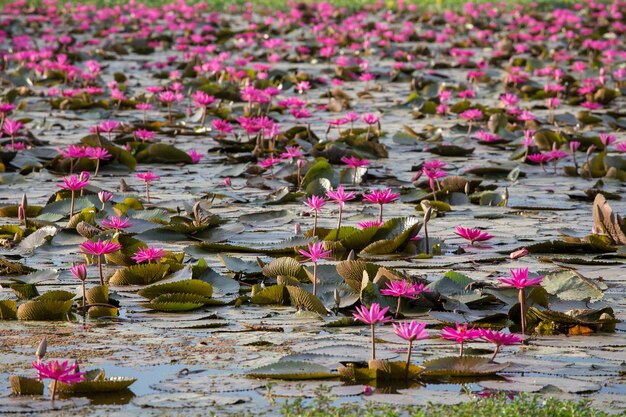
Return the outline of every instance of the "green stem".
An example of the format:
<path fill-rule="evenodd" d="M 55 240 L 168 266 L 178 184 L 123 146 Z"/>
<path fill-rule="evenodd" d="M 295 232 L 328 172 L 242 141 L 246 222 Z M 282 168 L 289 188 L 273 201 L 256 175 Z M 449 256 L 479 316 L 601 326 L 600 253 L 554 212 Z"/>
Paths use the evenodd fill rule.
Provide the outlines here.
<path fill-rule="evenodd" d="M 372 322 L 371 327 L 371 359 L 372 361 L 375 360 L 375 329 L 374 331 L 375 326 Z"/>
<path fill-rule="evenodd" d="M 316 296 L 317 277 L 317 262 L 313 263 L 313 295 Z"/>
<path fill-rule="evenodd" d="M 99 274 L 101 285 L 104 285 L 103 273 L 102 266 L 102 255 L 98 255 L 98 264 Z"/>
<path fill-rule="evenodd" d="M 339 210 L 339 216 L 338 220 L 337 231 L 334 241 L 336 241 L 338 240 L 341 226 L 342 218 L 342 208 L 340 205 Z"/>
<path fill-rule="evenodd" d="M 412 345 L 413 341 L 411 340 L 409 340 L 406 362 L 406 377 L 408 380 L 410 363 L 412 349 Z"/>
<path fill-rule="evenodd" d="M 520 318 L 521 328 L 522 334 L 525 334 L 526 330 L 526 315 L 525 298 L 524 289 L 520 287 L 519 291 L 519 295 L 518 295 L 520 306 Z"/>
<path fill-rule="evenodd" d="M 70 220 L 73 215 L 74 209 L 75 191 L 73 190 L 71 190 L 71 199 L 70 216 Z"/>
<path fill-rule="evenodd" d="M 397 307 L 396 311 L 395 318 L 398 319 L 400 315 L 401 303 L 401 297 L 398 297 Z"/>

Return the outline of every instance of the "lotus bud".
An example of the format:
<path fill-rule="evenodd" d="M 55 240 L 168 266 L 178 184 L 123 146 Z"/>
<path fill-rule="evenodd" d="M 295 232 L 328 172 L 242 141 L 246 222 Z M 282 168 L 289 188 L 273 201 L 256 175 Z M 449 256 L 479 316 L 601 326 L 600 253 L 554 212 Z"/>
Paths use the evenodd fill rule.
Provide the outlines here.
<path fill-rule="evenodd" d="M 26 215 L 23 206 L 19 205 L 21 206 L 18 206 L 18 220 L 21 222 L 25 223 L 25 219 Z"/>
<path fill-rule="evenodd" d="M 354 250 L 351 250 L 348 255 L 347 258 L 348 261 L 352 261 L 355 260 L 355 254 Z"/>
<path fill-rule="evenodd" d="M 300 159 L 297 161 L 297 165 L 299 169 L 302 169 L 307 162 L 305 159 Z"/>
<path fill-rule="evenodd" d="M 112 193 L 105 191 L 100 191 L 98 194 L 99 199 L 103 205 L 104 208 L 104 204 L 112 199 Z"/>
<path fill-rule="evenodd" d="M 470 185 L 469 181 L 465 183 L 464 190 L 465 194 L 469 196 L 470 194 Z"/>
<path fill-rule="evenodd" d="M 294 226 L 294 235 L 299 235 L 301 231 L 301 227 L 299 223 L 296 223 Z"/>
<path fill-rule="evenodd" d="M 47 349 L 47 340 L 45 336 L 44 336 L 38 347 L 36 351 L 36 356 L 38 360 L 39 361 L 40 361 L 45 357 Z"/>
<path fill-rule="evenodd" d="M 597 146 L 593 144 L 588 147 L 590 148 L 588 148 L 586 153 L 588 157 L 595 151 L 596 147 Z"/>
<path fill-rule="evenodd" d="M 341 298 L 339 292 L 337 288 L 335 288 L 334 291 L 334 302 L 336 307 L 339 308 L 341 302 Z"/>
<path fill-rule="evenodd" d="M 223 179 L 222 184 L 222 185 L 226 187 L 230 187 L 231 185 L 231 181 L 230 177 L 227 177 Z"/>
<path fill-rule="evenodd" d="M 28 206 L 28 203 L 26 194 L 23 194 L 22 199 L 21 205 L 25 210 Z"/>
<path fill-rule="evenodd" d="M 510 254 L 510 259 L 514 260 L 525 256 L 528 255 L 529 251 L 525 248 L 522 248 L 522 249 L 515 251 Z"/>

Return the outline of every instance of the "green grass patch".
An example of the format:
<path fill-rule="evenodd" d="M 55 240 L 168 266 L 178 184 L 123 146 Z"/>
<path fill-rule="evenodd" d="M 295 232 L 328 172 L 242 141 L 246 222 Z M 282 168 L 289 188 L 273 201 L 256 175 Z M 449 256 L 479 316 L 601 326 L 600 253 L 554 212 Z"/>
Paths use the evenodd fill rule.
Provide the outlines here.
<path fill-rule="evenodd" d="M 305 404 L 301 398 L 286 403 L 282 406 L 281 413 L 284 417 L 396 417 L 404 416 L 417 417 L 608 417 L 612 415 L 590 407 L 589 402 L 581 401 L 561 400 L 553 398 L 544 398 L 522 394 L 511 399 L 504 395 L 495 396 L 455 405 L 436 405 L 432 404 L 424 407 L 383 405 L 371 402 L 351 403 L 340 405 L 333 405 L 334 398 L 328 396 L 328 392 L 321 389 L 311 404 Z M 459 394 L 441 392 L 442 396 Z"/>

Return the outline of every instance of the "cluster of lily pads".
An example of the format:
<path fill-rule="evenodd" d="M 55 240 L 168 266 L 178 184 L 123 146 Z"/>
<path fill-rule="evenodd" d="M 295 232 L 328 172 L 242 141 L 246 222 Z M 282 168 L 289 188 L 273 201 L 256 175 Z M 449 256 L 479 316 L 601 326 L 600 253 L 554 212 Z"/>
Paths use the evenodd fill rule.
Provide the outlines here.
<path fill-rule="evenodd" d="M 469 253 L 495 237 L 487 230 L 455 224 L 454 233 L 469 244 L 449 245 L 428 227 L 460 206 L 508 207 L 513 190 L 500 184 L 533 175 L 565 175 L 585 180 L 626 181 L 626 142 L 618 142 L 615 131 L 626 127 L 626 115 L 610 107 L 626 87 L 626 54 L 622 44 L 624 3 L 583 3 L 577 11 L 561 8 L 543 17 L 532 13 L 505 26 L 510 36 L 499 36 L 500 23 L 520 13 L 470 4 L 462 11 L 439 15 L 371 6 L 372 16 L 385 16 L 384 22 L 324 4 L 301 4 L 274 16 L 242 7 L 239 20 L 228 14 L 213 16 L 209 26 L 191 5 L 165 11 L 140 6 L 127 16 L 130 6 L 100 9 L 76 4 L 64 23 L 45 35 L 43 48 L 33 40 L 60 13 L 56 8 L 28 7 L 19 2 L 4 5 L 9 21 L 29 34 L 0 37 L 1 65 L 11 87 L 2 91 L 0 128 L 4 133 L 0 155 L 1 184 L 11 184 L 44 172 L 56 176 L 48 200 L 30 204 L 28 193 L 0 207 L 0 217 L 11 219 L 0 227 L 0 273 L 13 295 L 0 299 L 0 320 L 73 320 L 80 316 L 94 320 L 119 316 L 122 298 L 138 295 L 147 310 L 182 313 L 207 308 L 244 308 L 248 306 L 287 306 L 321 315 L 329 327 L 371 325 L 372 354 L 369 363 L 350 362 L 331 370 L 304 363 L 282 362 L 248 372 L 249 376 L 277 378 L 343 378 L 361 383 L 379 379 L 418 379 L 495 374 L 509 365 L 494 362 L 501 346 L 522 343 L 527 336 L 613 332 L 618 321 L 611 307 L 562 311 L 552 307 L 562 301 L 601 300 L 605 286 L 571 271 L 529 272 L 527 268 L 514 269 L 496 284 L 480 282 L 453 269 L 437 280 L 381 264 L 387 260 L 418 261 Z M 498 263 L 532 254 L 586 252 L 614 254 L 626 241 L 626 226 L 605 200 L 620 197 L 607 192 L 600 181 L 575 198 L 593 202 L 594 231 L 584 237 L 570 236 L 499 251 L 487 261 Z M 166 203 L 158 169 L 180 170 L 218 155 L 225 168 L 221 177 L 175 210 Z M 90 125 L 74 143 L 55 146 L 37 138 L 37 131 L 53 127 L 28 115 L 38 105 L 54 112 L 80 115 L 97 109 L 106 111 L 107 119 Z M 392 105 L 416 120 L 429 120 L 429 127 L 417 132 L 407 124 L 396 129 L 385 123 L 384 112 L 356 111 L 348 86 L 359 85 L 358 99 L 370 100 L 387 83 L 406 83 L 406 98 Z M 60 271 L 28 267 L 28 257 L 44 246 L 64 241 L 75 245 L 74 259 L 65 266 L 80 285 L 76 291 L 56 290 L 40 293 L 43 282 L 57 280 Z M 52 374 L 53 392 L 94 392 L 112 384 L 100 370 L 81 373 L 69 363 L 41 363 L 43 356 L 35 363 L 41 377 Z M 401 320 L 426 313 L 440 323 L 440 336 L 460 344 L 460 356 L 432 359 L 417 367 L 410 359 L 414 341 L 429 337 L 423 322 Z M 393 312 L 395 334 L 409 342 L 406 362 L 389 362 L 375 358 L 375 324 L 393 321 L 386 313 Z M 286 225 L 295 218 L 289 209 L 264 209 L 282 205 L 296 206 L 300 217 L 293 237 L 257 242 L 240 237 L 246 226 Z M 384 169 L 391 142 L 421 152 L 405 178 L 391 178 Z M 112 60 L 130 53 L 151 57 L 137 72 L 152 77 L 137 84 L 135 76 L 113 70 Z M 215 199 L 234 205 L 256 204 L 259 211 L 228 219 L 213 212 Z M 459 169 L 478 147 L 509 161 Z M 464 355 L 464 343 L 478 339 L 495 344 L 494 354 Z M 412 207 L 409 216 L 390 216 L 384 207 L 401 203 Z M 11 381 L 15 393 L 34 393 L 21 385 L 34 382 L 14 376 Z M 164 249 L 163 241 L 192 243 L 179 252 Z M 367 212 L 360 223 L 344 218 L 346 210 Z M 221 273 L 209 267 L 204 257 L 217 257 L 224 267 Z M 184 148 L 179 138 L 190 138 L 207 152 Z M 442 70 L 461 70 L 466 80 L 453 81 Z M 301 63 L 315 63 L 320 71 L 296 71 Z M 112 176 L 120 176 L 119 191 L 106 186 Z M 253 202 L 245 193 L 254 188 L 264 194 Z M 216 290 L 233 295 L 227 302 L 213 296 Z M 258 255 L 254 263 L 241 258 L 243 254 Z M 152 20 L 168 24 L 153 31 Z M 100 13 L 116 25 L 98 22 Z M 160 62 L 161 52 L 177 53 Z M 452 24 L 442 31 L 442 17 Z"/>

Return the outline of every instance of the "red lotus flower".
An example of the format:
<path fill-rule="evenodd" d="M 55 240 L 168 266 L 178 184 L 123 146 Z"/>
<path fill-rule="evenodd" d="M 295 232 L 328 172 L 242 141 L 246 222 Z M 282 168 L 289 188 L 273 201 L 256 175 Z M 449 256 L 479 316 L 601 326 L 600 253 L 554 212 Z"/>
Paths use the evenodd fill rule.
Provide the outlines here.
<path fill-rule="evenodd" d="M 133 257 L 130 257 L 138 263 L 146 262 L 150 263 L 153 261 L 159 262 L 163 258 L 165 257 L 165 251 L 162 249 L 157 249 L 153 246 L 149 247 L 143 247 L 138 250 Z"/>
<path fill-rule="evenodd" d="M 200 162 L 204 155 L 202 153 L 192 149 L 186 153 L 190 156 L 193 164 L 196 164 Z"/>
<path fill-rule="evenodd" d="M 489 240 L 495 237 L 486 232 L 481 231 L 480 229 L 474 228 L 467 228 L 456 226 L 455 234 L 469 241 L 472 246 L 476 242 L 480 242 Z"/>
<path fill-rule="evenodd" d="M 106 240 L 102 242 L 99 238 L 96 242 L 87 241 L 80 245 L 80 248 L 83 254 L 89 255 L 97 257 L 98 266 L 100 278 L 101 285 L 104 285 L 104 281 L 102 267 L 102 255 L 104 255 L 118 251 L 123 247 L 118 243 Z"/>
<path fill-rule="evenodd" d="M 75 196 L 75 192 L 81 190 L 86 187 L 90 184 L 88 181 L 89 177 L 89 173 L 83 171 L 79 176 L 75 175 L 68 177 L 63 178 L 63 184 L 56 184 L 57 187 L 71 191 L 71 195 L 70 212 L 69 211 L 70 219 L 73 215 L 74 209 Z"/>
<path fill-rule="evenodd" d="M 381 309 L 379 303 L 372 303 L 369 309 L 364 305 L 359 306 L 361 307 L 356 307 L 357 313 L 353 313 L 354 318 L 365 323 L 370 324 L 371 328 L 371 359 L 375 361 L 375 334 L 374 330 L 375 324 L 379 323 L 383 324 L 391 321 L 391 318 L 384 315 L 389 311 L 389 307 L 385 307 Z"/>
<path fill-rule="evenodd" d="M 395 201 L 399 198 L 400 194 L 391 192 L 390 188 L 383 190 L 371 190 L 369 194 L 363 194 L 363 201 L 368 201 L 379 205 L 379 214 L 378 221 L 381 222 L 383 221 L 383 205 Z"/>
<path fill-rule="evenodd" d="M 543 280 L 543 276 L 541 276 L 529 279 L 528 276 L 529 272 L 528 268 L 520 268 L 516 269 L 510 269 L 511 278 L 507 278 L 503 277 L 498 278 L 501 283 L 508 284 L 504 287 L 508 288 L 512 288 L 523 289 L 527 287 L 539 285 Z"/>
<path fill-rule="evenodd" d="M 456 322 L 456 328 L 448 327 L 444 327 L 441 332 L 440 335 L 442 338 L 455 341 L 458 344 L 460 344 L 460 356 L 463 356 L 464 342 L 468 340 L 472 340 L 480 338 L 481 335 L 479 330 L 472 328 L 468 330 L 468 324 L 466 323 L 462 325 Z"/>
<path fill-rule="evenodd" d="M 119 216 L 110 216 L 109 218 L 102 221 L 103 228 L 108 229 L 114 229 L 119 230 L 128 228 L 133 225 L 128 218 L 123 218 Z"/>
<path fill-rule="evenodd" d="M 327 197 L 329 198 L 339 205 L 339 209 L 338 222 L 335 239 L 334 240 L 338 239 L 340 231 L 343 212 L 345 202 L 351 200 L 355 198 L 355 192 L 345 192 L 343 186 L 339 186 L 336 191 L 330 190 L 326 192 Z"/>
<path fill-rule="evenodd" d="M 57 381 L 66 384 L 71 384 L 83 381 L 85 376 L 85 372 L 77 372 L 78 364 L 69 365 L 68 360 L 60 364 L 58 360 L 57 360 L 46 363 L 33 361 L 32 364 L 34 368 L 38 370 L 38 375 L 37 379 L 41 380 L 46 379 L 52 379 L 53 383 L 51 393 L 51 400 L 54 401 L 55 397 Z"/>
<path fill-rule="evenodd" d="M 317 281 L 317 262 L 321 259 L 327 259 L 332 252 L 333 251 L 324 249 L 324 242 L 317 242 L 313 243 L 308 243 L 308 250 L 302 249 L 298 252 L 304 256 L 313 263 L 313 295 L 316 295 Z"/>
<path fill-rule="evenodd" d="M 385 223 L 375 220 L 374 221 L 370 221 L 358 222 L 357 224 L 361 229 L 365 229 L 371 227 L 379 227 L 383 225 Z"/>
<path fill-rule="evenodd" d="M 425 330 L 426 324 L 425 322 L 421 323 L 414 320 L 410 322 L 393 323 L 394 332 L 400 337 L 408 341 L 407 355 L 406 360 L 406 372 L 407 378 L 409 369 L 412 350 L 412 343 L 416 340 L 427 339 L 429 336 L 428 332 Z"/>
<path fill-rule="evenodd" d="M 327 203 L 327 200 L 322 197 L 317 196 L 313 195 L 307 199 L 304 203 L 306 206 L 310 207 L 314 214 L 313 236 L 316 236 L 316 232 L 318 219 L 318 214 L 321 210 Z"/>
<path fill-rule="evenodd" d="M 505 346 L 517 344 L 521 343 L 523 339 L 513 334 L 500 331 L 493 331 L 490 329 L 479 329 L 480 337 L 484 340 L 488 342 L 494 343 L 496 346 L 494 353 L 491 360 L 493 361 L 498 353 L 501 346 Z"/>
<path fill-rule="evenodd" d="M 146 172 L 142 173 L 138 173 L 137 172 L 136 177 L 141 179 L 145 182 L 146 190 L 146 198 L 148 203 L 150 203 L 150 194 L 149 183 L 160 178 L 161 177 L 149 171 Z"/>

